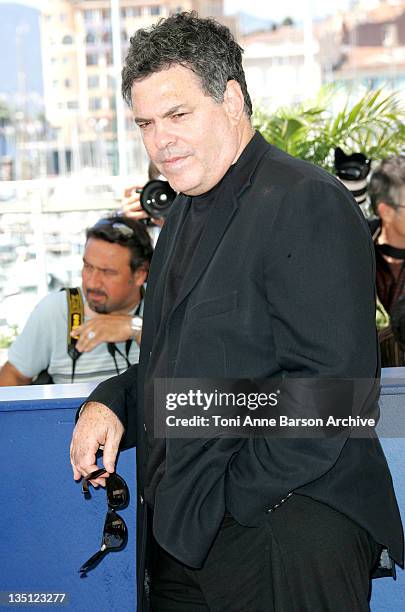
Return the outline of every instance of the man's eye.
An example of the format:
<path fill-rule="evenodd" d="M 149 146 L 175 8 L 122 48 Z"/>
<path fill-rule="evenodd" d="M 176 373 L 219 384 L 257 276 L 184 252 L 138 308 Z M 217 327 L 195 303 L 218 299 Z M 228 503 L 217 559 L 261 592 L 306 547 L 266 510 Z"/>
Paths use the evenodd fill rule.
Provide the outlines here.
<path fill-rule="evenodd" d="M 146 122 L 142 123 L 140 123 L 139 122 L 138 127 L 143 130 L 147 128 L 150 124 L 150 122 Z"/>
<path fill-rule="evenodd" d="M 185 116 L 189 113 L 176 113 L 176 114 L 172 116 L 175 118 L 180 118 Z"/>

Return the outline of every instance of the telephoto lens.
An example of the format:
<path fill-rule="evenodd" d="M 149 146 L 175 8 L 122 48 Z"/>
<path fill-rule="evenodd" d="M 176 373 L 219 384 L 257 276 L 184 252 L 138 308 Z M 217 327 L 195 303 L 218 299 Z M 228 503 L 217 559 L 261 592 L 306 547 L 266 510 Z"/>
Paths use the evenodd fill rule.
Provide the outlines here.
<path fill-rule="evenodd" d="M 136 190 L 140 195 L 140 202 L 142 207 L 151 218 L 165 218 L 168 214 L 171 206 L 177 194 L 170 186 L 168 182 L 163 180 L 151 180 L 142 189 Z"/>
<path fill-rule="evenodd" d="M 350 191 L 359 205 L 364 204 L 367 196 L 367 177 L 369 173 L 371 160 L 362 153 L 357 152 L 347 156 L 339 146 L 335 150 L 335 158 L 334 163 L 337 176 Z"/>

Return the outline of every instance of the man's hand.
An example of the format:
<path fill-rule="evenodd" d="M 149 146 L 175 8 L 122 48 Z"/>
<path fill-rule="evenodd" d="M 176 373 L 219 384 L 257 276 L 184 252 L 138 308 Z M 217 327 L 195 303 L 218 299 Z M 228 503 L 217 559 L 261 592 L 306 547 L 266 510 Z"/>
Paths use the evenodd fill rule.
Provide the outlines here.
<path fill-rule="evenodd" d="M 115 464 L 120 442 L 124 432 L 124 428 L 118 417 L 106 406 L 97 402 L 89 402 L 84 406 L 73 433 L 70 449 L 70 457 L 74 479 L 77 480 L 100 468 L 96 463 L 96 454 L 100 447 L 103 446 L 103 464 L 108 473 L 113 473 L 115 469 Z M 94 484 L 105 486 L 105 475 L 91 482 Z"/>
<path fill-rule="evenodd" d="M 126 216 L 137 220 L 146 219 L 150 217 L 143 209 L 140 202 L 140 194 L 135 191 L 138 189 L 142 189 L 142 187 L 137 186 L 133 186 L 125 189 L 124 196 L 122 204 L 122 211 L 125 217 Z M 155 225 L 162 227 L 164 223 L 164 219 L 160 218 L 153 218 L 152 221 Z"/>
<path fill-rule="evenodd" d="M 71 336 L 78 339 L 76 346 L 77 350 L 81 352 L 87 352 L 91 351 L 100 344 L 106 342 L 124 342 L 132 337 L 140 344 L 140 333 L 134 333 L 131 327 L 132 315 L 97 314 L 91 319 L 79 326 L 71 332 Z"/>

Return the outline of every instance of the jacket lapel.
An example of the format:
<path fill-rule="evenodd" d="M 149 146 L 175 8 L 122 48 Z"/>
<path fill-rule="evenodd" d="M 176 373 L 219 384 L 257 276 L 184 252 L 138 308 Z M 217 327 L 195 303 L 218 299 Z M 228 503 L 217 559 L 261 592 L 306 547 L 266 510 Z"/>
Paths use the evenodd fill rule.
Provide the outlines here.
<path fill-rule="evenodd" d="M 153 303 L 155 314 L 155 321 L 159 321 L 161 316 L 161 311 L 167 276 L 169 270 L 174 248 L 180 232 L 191 198 L 182 194 L 177 197 L 169 216 L 165 223 L 164 231 L 167 232 L 167 239 L 164 246 L 163 252 L 159 253 L 159 257 L 156 263 L 160 269 L 158 273 L 158 281 L 154 293 Z M 159 243 L 156 247 L 158 250 Z M 157 253 L 153 255 L 156 257 Z"/>
<path fill-rule="evenodd" d="M 180 291 L 175 301 L 172 311 L 172 314 L 176 309 L 192 290 L 200 278 L 203 272 L 209 263 L 228 226 L 238 207 L 237 200 L 233 192 L 231 179 L 227 178 L 223 183 L 213 203 L 206 223 L 204 229 L 185 277 Z"/>

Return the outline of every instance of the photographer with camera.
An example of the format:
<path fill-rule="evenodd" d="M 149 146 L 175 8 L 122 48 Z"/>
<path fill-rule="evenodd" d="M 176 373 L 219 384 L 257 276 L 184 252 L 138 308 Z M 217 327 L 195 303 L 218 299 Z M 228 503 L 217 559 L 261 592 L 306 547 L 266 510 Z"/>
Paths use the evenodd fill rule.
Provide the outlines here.
<path fill-rule="evenodd" d="M 175 197 L 176 193 L 170 186 L 153 162 L 150 162 L 148 169 L 148 182 L 142 187 L 135 185 L 126 188 L 124 192 L 124 198 L 122 208 L 122 214 L 129 218 L 147 222 L 148 230 L 154 245 L 155 245 L 161 229 Z"/>
<path fill-rule="evenodd" d="M 383 160 L 379 167 L 373 172 L 370 182 L 368 191 L 372 207 L 377 219 L 369 221 L 375 247 L 376 263 L 376 282 L 379 311 L 385 314 L 383 318 L 385 325 L 380 325 L 379 337 L 381 348 L 382 366 L 405 366 L 405 321 L 401 323 L 405 318 L 405 156 L 401 155 Z"/>

